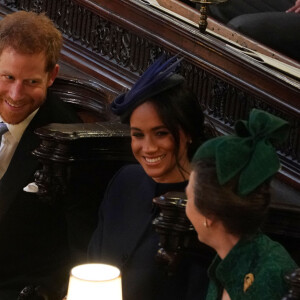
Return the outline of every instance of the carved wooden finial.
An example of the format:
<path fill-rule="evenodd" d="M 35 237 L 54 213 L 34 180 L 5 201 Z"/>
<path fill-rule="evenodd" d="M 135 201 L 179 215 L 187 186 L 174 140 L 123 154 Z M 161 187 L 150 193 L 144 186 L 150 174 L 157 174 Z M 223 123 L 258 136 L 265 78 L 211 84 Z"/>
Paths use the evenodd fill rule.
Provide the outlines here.
<path fill-rule="evenodd" d="M 192 2 L 198 3 L 200 6 L 200 16 L 199 25 L 199 29 L 201 33 L 205 33 L 207 25 L 207 5 L 214 4 L 223 3 L 221 2 L 225 2 L 228 0 L 189 0 Z"/>
<path fill-rule="evenodd" d="M 187 201 L 186 193 L 180 192 L 169 192 L 161 196 L 153 199 L 153 203 L 159 207 L 160 214 L 154 219 L 153 224 L 159 236 L 159 249 L 156 256 L 159 263 L 167 267 L 168 274 L 172 275 L 172 274 L 176 273 L 178 266 L 185 255 L 192 256 L 196 256 L 203 261 L 204 265 L 208 261 L 210 261 L 215 254 L 213 250 L 207 246 L 199 242 L 198 239 L 197 234 L 185 213 L 185 209 Z"/>
<path fill-rule="evenodd" d="M 167 265 L 170 272 L 174 271 L 178 263 L 186 234 L 193 229 L 191 224 L 185 215 L 186 197 L 185 193 L 181 192 L 169 192 L 161 196 L 154 198 L 153 201 L 160 209 L 160 214 L 153 222 L 157 232 L 160 236 L 160 248 L 157 254 L 157 260 L 161 263 Z"/>

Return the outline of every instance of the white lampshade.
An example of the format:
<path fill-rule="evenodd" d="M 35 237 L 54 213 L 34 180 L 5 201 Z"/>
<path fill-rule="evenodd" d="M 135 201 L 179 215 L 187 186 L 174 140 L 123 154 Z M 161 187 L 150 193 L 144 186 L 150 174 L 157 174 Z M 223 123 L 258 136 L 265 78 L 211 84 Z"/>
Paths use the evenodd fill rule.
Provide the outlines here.
<path fill-rule="evenodd" d="M 120 270 L 114 266 L 103 264 L 87 264 L 74 267 L 71 271 L 69 283 L 68 290 L 67 300 L 122 300 L 122 291 Z"/>

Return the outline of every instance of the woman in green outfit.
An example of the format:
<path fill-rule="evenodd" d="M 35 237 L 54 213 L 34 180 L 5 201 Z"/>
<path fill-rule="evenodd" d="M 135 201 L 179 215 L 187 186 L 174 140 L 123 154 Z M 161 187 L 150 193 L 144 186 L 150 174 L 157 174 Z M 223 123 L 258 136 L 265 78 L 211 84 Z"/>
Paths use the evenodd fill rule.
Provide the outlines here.
<path fill-rule="evenodd" d="M 284 280 L 284 275 L 296 268 L 296 264 L 284 248 L 278 243 L 270 239 L 258 229 L 265 217 L 270 201 L 270 179 L 278 170 L 280 165 L 276 152 L 271 143 L 272 141 L 281 142 L 288 134 L 288 123 L 283 120 L 263 111 L 255 109 L 250 112 L 249 121 L 238 121 L 235 127 L 237 135 L 220 137 L 209 140 L 200 147 L 194 156 L 192 173 L 186 190 L 188 198 L 186 213 L 197 231 L 198 239 L 216 250 L 217 254 L 208 271 L 210 282 L 206 300 L 228 300 L 257 299 L 280 300 L 287 292 L 288 288 Z"/>

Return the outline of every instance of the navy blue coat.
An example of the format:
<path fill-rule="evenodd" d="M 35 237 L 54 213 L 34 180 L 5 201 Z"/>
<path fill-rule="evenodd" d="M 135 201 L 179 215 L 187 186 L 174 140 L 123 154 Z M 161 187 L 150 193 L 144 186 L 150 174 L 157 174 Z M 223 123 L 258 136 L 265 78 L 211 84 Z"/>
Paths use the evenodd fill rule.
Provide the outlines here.
<path fill-rule="evenodd" d="M 177 275 L 168 276 L 163 268 L 156 262 L 155 257 L 158 249 L 159 238 L 153 227 L 152 222 L 157 215 L 157 209 L 152 203 L 153 198 L 169 191 L 184 191 L 187 182 L 172 184 L 159 184 L 153 181 L 144 171 L 140 165 L 129 165 L 121 169 L 110 182 L 103 201 L 99 211 L 99 222 L 89 245 L 89 259 L 94 262 L 101 262 L 111 264 L 120 268 L 122 273 L 123 300 L 145 300 L 168 299 L 176 300 L 193 299 L 204 299 L 207 284 L 206 269 L 197 259 L 185 259 L 179 268 Z"/>

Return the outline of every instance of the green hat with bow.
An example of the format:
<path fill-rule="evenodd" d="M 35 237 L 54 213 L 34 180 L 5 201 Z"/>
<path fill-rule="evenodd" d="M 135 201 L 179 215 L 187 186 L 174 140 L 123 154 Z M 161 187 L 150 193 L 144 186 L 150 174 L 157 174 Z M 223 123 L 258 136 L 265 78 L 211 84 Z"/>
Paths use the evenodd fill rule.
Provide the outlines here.
<path fill-rule="evenodd" d="M 226 183 L 235 176 L 239 176 L 237 193 L 243 196 L 249 193 L 277 172 L 280 166 L 280 162 L 275 149 L 272 144 L 273 142 L 280 143 L 284 141 L 287 137 L 289 132 L 289 126 L 288 122 L 267 112 L 257 109 L 252 109 L 250 113 L 248 121 L 240 120 L 236 122 L 235 127 L 236 134 L 214 138 L 206 142 L 199 147 L 194 156 L 193 161 L 198 161 L 207 158 L 215 159 L 218 180 L 221 185 Z"/>

